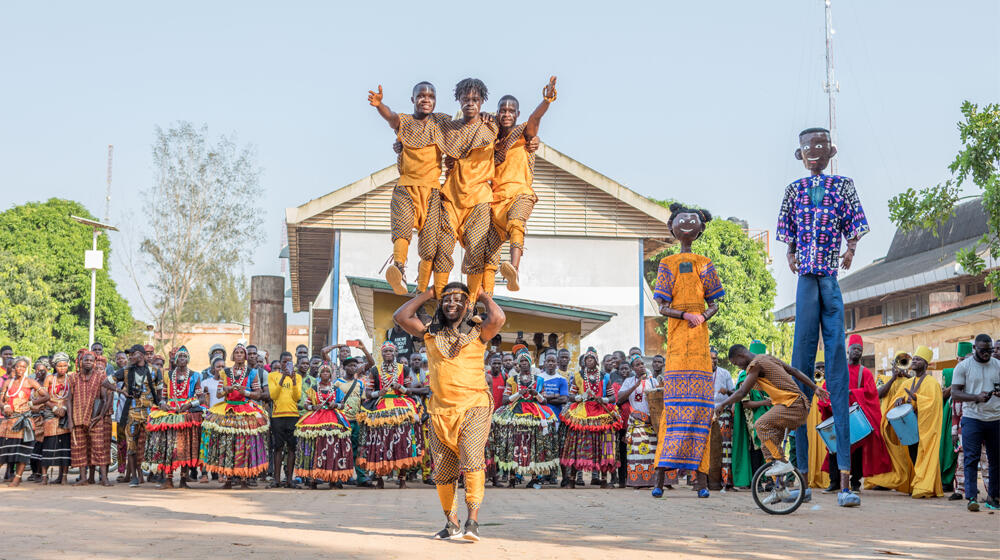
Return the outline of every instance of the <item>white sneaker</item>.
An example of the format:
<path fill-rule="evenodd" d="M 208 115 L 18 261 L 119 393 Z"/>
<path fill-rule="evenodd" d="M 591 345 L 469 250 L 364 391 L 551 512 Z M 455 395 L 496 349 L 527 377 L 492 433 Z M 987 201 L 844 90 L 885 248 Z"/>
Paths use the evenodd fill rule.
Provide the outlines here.
<path fill-rule="evenodd" d="M 771 493 L 762 500 L 762 504 L 769 505 L 777 503 L 781 501 L 781 497 L 779 495 L 776 491 L 772 491 Z"/>
<path fill-rule="evenodd" d="M 788 473 L 792 472 L 794 468 L 790 463 L 782 461 L 775 461 L 770 468 L 765 471 L 765 475 L 771 477 L 779 476 Z"/>

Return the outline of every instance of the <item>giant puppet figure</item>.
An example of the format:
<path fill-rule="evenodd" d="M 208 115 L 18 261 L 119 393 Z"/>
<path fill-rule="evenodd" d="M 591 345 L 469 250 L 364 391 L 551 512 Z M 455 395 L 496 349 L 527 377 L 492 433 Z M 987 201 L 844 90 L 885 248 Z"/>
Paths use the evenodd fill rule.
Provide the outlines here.
<path fill-rule="evenodd" d="M 808 128 L 799 134 L 800 147 L 795 152 L 795 157 L 803 162 L 810 175 L 786 186 L 778 218 L 777 239 L 787 244 L 788 267 L 798 276 L 796 295 L 796 316 L 792 365 L 802 372 L 813 372 L 820 331 L 823 335 L 827 389 L 830 393 L 836 436 L 839 441 L 849 441 L 849 378 L 846 358 L 843 302 L 837 278 L 838 268 L 849 269 L 859 240 L 870 229 L 851 178 L 835 175 L 827 175 L 823 172 L 838 150 L 832 145 L 829 131 L 822 128 Z M 844 446 L 837 455 L 842 490 L 837 503 L 846 506 L 856 505 L 860 498 L 850 490 L 851 459 L 849 446 Z M 804 424 L 796 432 L 796 455 L 798 468 L 804 473 L 808 470 L 808 445 L 807 428 Z M 813 391 L 800 383 L 800 387 L 811 401 Z M 847 251 L 840 254 L 842 237 L 847 239 Z"/>
<path fill-rule="evenodd" d="M 659 440 L 656 452 L 657 482 L 653 497 L 662 497 L 662 477 L 668 469 L 698 470 L 697 485 L 700 497 L 708 498 L 707 479 L 709 454 L 705 453 L 714 409 L 714 376 L 710 354 L 708 320 L 718 312 L 718 302 L 726 294 L 710 258 L 692 252 L 692 244 L 704 231 L 711 214 L 704 210 L 686 208 L 676 203 L 671 205 L 670 227 L 673 235 L 681 244 L 680 252 L 660 260 L 653 298 L 658 301 L 660 314 L 667 317 L 668 337 L 667 359 L 663 376 L 664 411 L 659 423 Z"/>

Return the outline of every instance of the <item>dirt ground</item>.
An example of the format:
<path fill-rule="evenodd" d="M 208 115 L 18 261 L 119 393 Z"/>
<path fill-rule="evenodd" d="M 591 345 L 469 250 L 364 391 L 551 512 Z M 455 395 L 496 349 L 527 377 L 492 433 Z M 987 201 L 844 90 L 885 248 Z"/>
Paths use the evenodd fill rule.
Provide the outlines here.
<path fill-rule="evenodd" d="M 0 558 L 128 558 L 132 559 L 321 558 L 391 559 L 396 558 L 572 558 L 576 559 L 713 558 L 729 557 L 758 559 L 801 558 L 997 558 L 1000 554 L 1000 514 L 966 512 L 964 501 L 919 500 L 888 492 L 864 492 L 862 508 L 849 510 L 836 507 L 835 496 L 818 494 L 791 516 L 769 516 L 755 507 L 749 492 L 713 493 L 710 499 L 699 499 L 685 487 L 667 492 L 663 500 L 653 500 L 645 490 L 558 489 L 549 487 L 538 490 L 488 488 L 481 516 L 482 543 L 436 542 L 428 537 L 444 525 L 435 490 L 419 484 L 408 489 L 280 490 L 222 490 L 218 484 L 195 484 L 193 490 L 158 490 L 150 483 L 134 490 L 121 483 L 112 488 L 43 487 L 27 482 L 17 489 L 0 489 Z"/>

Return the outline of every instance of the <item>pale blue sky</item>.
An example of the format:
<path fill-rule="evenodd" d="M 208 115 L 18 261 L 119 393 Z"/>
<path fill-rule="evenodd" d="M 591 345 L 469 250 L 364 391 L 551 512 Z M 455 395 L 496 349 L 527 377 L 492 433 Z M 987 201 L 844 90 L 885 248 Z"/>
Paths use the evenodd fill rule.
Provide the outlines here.
<path fill-rule="evenodd" d="M 391 163 L 391 132 L 366 102 L 367 90 L 382 83 L 389 106 L 406 111 L 411 84 L 426 79 L 438 85 L 440 110 L 454 112 L 458 105 L 448 95 L 454 82 L 469 75 L 482 78 L 491 90 L 489 109 L 505 92 L 519 96 L 525 108 L 533 107 L 549 74 L 559 75 L 559 99 L 542 122 L 542 140 L 644 195 L 676 198 L 705 206 L 720 216 L 741 215 L 755 228 L 773 229 L 783 186 L 805 172 L 792 155 L 800 128 L 825 124 L 823 5 L 820 0 L 777 0 L 766 2 L 574 2 L 522 2 L 484 3 L 170 2 L 157 7 L 135 2 L 26 2 L 6 4 L 0 15 L 3 85 L 0 89 L 0 193 L 6 206 L 57 196 L 83 200 L 95 215 L 102 216 L 107 143 L 115 144 L 112 222 L 137 222 L 124 216 L 146 210 L 137 193 L 150 184 L 152 128 L 185 119 L 256 145 L 263 174 L 266 243 L 247 250 L 249 273 L 278 273 L 283 209 L 322 195 Z M 943 181 L 959 143 L 955 128 L 963 98 L 983 103 L 1000 101 L 1000 5 L 995 0 L 887 2 L 834 0 L 835 62 L 841 89 L 839 100 L 839 171 L 854 178 L 874 231 L 860 244 L 856 267 L 884 254 L 893 233 L 885 201 L 899 190 Z M 784 245 L 774 246 L 780 305 L 792 301 L 794 280 L 783 264 Z M 139 316 L 145 315 L 118 257 L 112 272 Z M 112 238 L 122 256 L 123 237 Z"/>

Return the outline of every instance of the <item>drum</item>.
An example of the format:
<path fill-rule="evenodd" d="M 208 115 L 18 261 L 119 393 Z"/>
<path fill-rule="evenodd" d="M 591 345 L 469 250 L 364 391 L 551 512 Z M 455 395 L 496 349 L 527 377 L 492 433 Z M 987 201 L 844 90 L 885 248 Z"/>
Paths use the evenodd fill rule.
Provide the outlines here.
<path fill-rule="evenodd" d="M 657 389 L 648 393 L 647 394 L 647 401 L 650 412 L 650 418 L 653 430 L 658 433 L 660 420 L 663 415 L 664 409 L 663 393 L 662 389 Z"/>
<path fill-rule="evenodd" d="M 851 444 L 852 446 L 870 435 L 873 430 L 871 425 L 864 412 L 856 402 L 849 408 L 849 424 Z"/>
<path fill-rule="evenodd" d="M 834 425 L 834 418 L 830 417 L 817 424 L 816 428 L 821 438 L 826 445 L 830 454 L 836 454 L 837 452 L 836 437 Z"/>
<path fill-rule="evenodd" d="M 891 409 L 886 413 L 886 417 L 896 434 L 901 445 L 911 445 L 919 442 L 919 433 L 916 414 L 910 403 L 905 403 Z"/>

